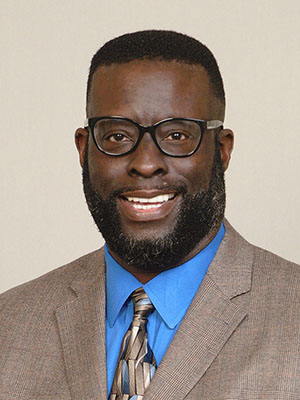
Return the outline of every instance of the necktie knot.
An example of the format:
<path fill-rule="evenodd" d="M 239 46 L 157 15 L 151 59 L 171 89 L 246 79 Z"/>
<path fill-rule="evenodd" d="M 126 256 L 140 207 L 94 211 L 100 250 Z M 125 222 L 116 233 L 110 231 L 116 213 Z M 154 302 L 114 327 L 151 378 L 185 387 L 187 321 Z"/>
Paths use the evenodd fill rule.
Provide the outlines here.
<path fill-rule="evenodd" d="M 150 299 L 143 289 L 144 288 L 138 288 L 132 293 L 132 297 L 134 305 L 134 318 L 138 318 L 145 319 L 154 311 L 154 307 Z"/>

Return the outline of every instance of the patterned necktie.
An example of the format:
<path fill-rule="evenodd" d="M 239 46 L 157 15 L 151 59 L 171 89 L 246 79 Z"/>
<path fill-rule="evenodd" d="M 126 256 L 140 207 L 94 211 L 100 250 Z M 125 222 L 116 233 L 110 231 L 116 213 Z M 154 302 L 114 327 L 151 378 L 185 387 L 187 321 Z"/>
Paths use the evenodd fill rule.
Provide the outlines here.
<path fill-rule="evenodd" d="M 116 369 L 113 383 L 109 400 L 143 400 L 144 393 L 150 382 L 156 369 L 156 362 L 153 354 L 148 344 L 146 327 L 149 314 L 155 309 L 149 298 L 142 288 L 138 288 L 132 293 L 132 297 L 134 305 L 134 313 L 133 320 L 123 339 Z"/>

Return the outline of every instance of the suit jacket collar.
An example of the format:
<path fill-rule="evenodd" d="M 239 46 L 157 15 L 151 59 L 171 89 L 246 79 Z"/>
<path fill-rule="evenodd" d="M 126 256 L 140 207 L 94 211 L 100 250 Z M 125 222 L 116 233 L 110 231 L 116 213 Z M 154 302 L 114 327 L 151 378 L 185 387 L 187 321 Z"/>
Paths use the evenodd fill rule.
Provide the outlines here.
<path fill-rule="evenodd" d="M 201 378 L 234 331 L 246 316 L 246 312 L 234 303 L 233 298 L 249 291 L 251 287 L 251 279 L 253 251 L 251 247 L 225 220 L 226 233 L 217 253 L 191 305 L 163 359 L 145 395 L 144 400 L 179 400 L 184 399 L 191 389 Z M 106 380 L 105 319 L 105 265 L 103 249 L 93 253 L 82 266 L 81 272 L 71 286 L 70 298 L 67 303 L 60 307 L 56 312 L 66 367 L 66 373 L 71 392 L 72 400 L 102 400 L 107 397 Z"/>
<path fill-rule="evenodd" d="M 207 273 L 223 293 L 230 299 L 236 296 L 249 291 L 251 287 L 251 282 L 253 258 L 253 247 L 235 231 L 225 218 L 224 224 L 225 224 L 226 233 L 215 257 L 209 268 Z"/>
<path fill-rule="evenodd" d="M 107 398 L 106 365 L 105 330 L 105 266 L 103 249 L 93 253 L 85 260 L 78 276 L 71 285 L 70 299 L 63 305 L 57 309 L 56 314 L 62 346 L 66 369 L 66 373 L 72 400 L 102 400 Z"/>

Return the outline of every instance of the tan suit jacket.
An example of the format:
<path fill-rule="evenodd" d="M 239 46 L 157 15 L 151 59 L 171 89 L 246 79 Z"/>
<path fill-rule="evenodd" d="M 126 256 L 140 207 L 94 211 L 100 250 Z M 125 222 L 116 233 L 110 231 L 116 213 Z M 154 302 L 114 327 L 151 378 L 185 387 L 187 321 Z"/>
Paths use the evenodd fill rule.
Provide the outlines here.
<path fill-rule="evenodd" d="M 300 267 L 247 243 L 226 221 L 226 234 L 216 255 L 195 297 L 145 395 L 145 400 L 273 400 L 300 400 Z M 4 293 L 0 297 L 0 400 L 107 400 L 106 387 L 105 332 L 105 267 L 103 250 L 101 249 L 30 282 Z"/>

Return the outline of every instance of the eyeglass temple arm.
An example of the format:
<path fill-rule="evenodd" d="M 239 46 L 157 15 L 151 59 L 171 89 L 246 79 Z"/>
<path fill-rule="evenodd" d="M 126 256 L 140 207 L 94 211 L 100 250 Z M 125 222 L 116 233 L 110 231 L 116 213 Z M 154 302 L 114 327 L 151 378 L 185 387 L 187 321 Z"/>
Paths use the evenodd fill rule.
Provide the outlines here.
<path fill-rule="evenodd" d="M 223 125 L 223 121 L 217 120 L 210 120 L 212 121 L 207 121 L 206 126 L 207 129 L 215 129 L 221 127 Z"/>

